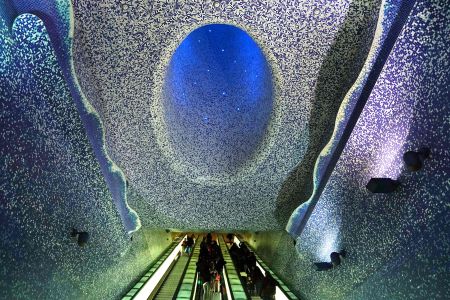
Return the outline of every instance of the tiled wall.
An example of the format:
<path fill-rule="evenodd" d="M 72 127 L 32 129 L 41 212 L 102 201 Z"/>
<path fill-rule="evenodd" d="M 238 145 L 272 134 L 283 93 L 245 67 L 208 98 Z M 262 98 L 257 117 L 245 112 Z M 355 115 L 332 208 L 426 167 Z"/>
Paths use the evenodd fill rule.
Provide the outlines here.
<path fill-rule="evenodd" d="M 0 175 L 0 228 L 0 299 L 114 299 L 124 292 L 129 284 L 157 257 L 170 242 L 170 235 L 163 231 L 142 230 L 136 233 L 131 241 L 124 228 L 89 142 L 79 116 L 62 75 L 45 28 L 37 16 L 23 15 L 16 20 L 11 33 L 0 18 Z M 87 246 L 82 248 L 70 237 L 71 227 L 86 231 L 91 235 Z"/>
<path fill-rule="evenodd" d="M 450 18 L 450 5 L 445 1 L 418 1 L 391 53 L 354 130 L 303 232 L 299 237 L 294 251 L 292 240 L 284 233 L 260 233 L 250 238 L 258 250 L 300 295 L 307 299 L 448 299 L 450 283 L 448 257 L 450 246 L 450 204 L 450 164 L 449 105 L 450 89 L 448 25 Z M 404 152 L 425 146 L 431 148 L 431 157 L 424 162 L 424 168 L 417 172 L 409 172 L 403 165 L 402 156 Z M 371 177 L 387 177 L 399 180 L 402 184 L 398 190 L 390 194 L 372 194 L 364 187 Z M 347 257 L 339 268 L 324 272 L 315 271 L 314 262 L 329 261 L 329 253 L 346 248 Z"/>

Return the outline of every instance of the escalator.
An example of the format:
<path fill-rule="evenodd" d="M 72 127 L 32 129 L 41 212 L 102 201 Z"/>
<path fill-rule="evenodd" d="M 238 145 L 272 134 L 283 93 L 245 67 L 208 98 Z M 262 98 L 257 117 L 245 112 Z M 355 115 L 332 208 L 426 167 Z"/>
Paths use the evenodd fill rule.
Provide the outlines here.
<path fill-rule="evenodd" d="M 172 300 L 174 296 L 182 277 L 187 264 L 189 260 L 189 256 L 181 255 L 177 260 L 175 264 L 158 291 L 154 299 L 159 300 Z"/>
<path fill-rule="evenodd" d="M 201 236 L 197 237 L 196 241 L 193 247 L 191 256 L 181 255 L 182 251 L 182 237 L 177 238 L 166 250 L 162 256 L 156 261 L 144 275 L 128 292 L 121 300 L 150 300 L 154 299 L 158 300 L 173 299 L 185 300 L 196 299 L 219 299 L 234 300 L 249 299 L 247 294 L 239 277 L 239 274 L 234 265 L 223 237 L 219 235 L 217 241 L 222 253 L 222 256 L 227 264 L 223 267 L 223 275 L 218 288 L 221 292 L 210 292 L 208 287 L 198 283 L 197 263 L 199 260 Z M 219 287 L 223 284 L 223 288 Z"/>
<path fill-rule="evenodd" d="M 189 261 L 184 275 L 182 280 L 177 294 L 175 299 L 191 299 L 192 295 L 195 294 L 196 280 L 196 275 L 197 263 L 199 258 L 200 250 L 200 244 L 199 240 L 203 237 L 199 235 L 193 249 L 192 255 Z"/>
<path fill-rule="evenodd" d="M 222 246 L 223 244 L 223 256 L 226 263 L 224 267 L 224 276 L 226 281 L 227 291 L 227 299 L 232 300 L 230 299 L 237 300 L 244 300 L 250 298 L 247 292 L 244 287 L 243 283 L 239 275 L 239 272 L 236 267 L 233 261 L 229 252 L 229 248 L 225 241 L 224 237 L 221 235 L 219 235 L 219 241 Z"/>
<path fill-rule="evenodd" d="M 173 266 L 169 273 L 160 287 L 153 299 L 160 300 L 167 300 L 178 299 L 177 295 L 180 294 L 180 289 L 183 283 L 189 269 L 188 267 L 192 265 L 190 262 L 195 255 L 199 256 L 198 255 L 198 236 L 196 242 L 193 246 L 192 252 L 192 256 L 183 255 L 182 252 L 176 261 L 175 261 Z M 188 285 L 193 287 L 194 278 Z"/>
<path fill-rule="evenodd" d="M 182 243 L 184 238 L 181 236 L 174 240 L 172 244 L 167 248 L 157 261 L 152 264 L 147 271 L 132 287 L 122 298 L 122 300 L 136 300 L 159 299 L 190 299 L 195 286 L 195 273 L 196 263 L 199 253 L 197 241 L 193 247 L 193 254 L 189 257 L 186 255 L 182 255 Z M 194 273 L 193 277 L 190 273 Z"/>
<path fill-rule="evenodd" d="M 244 241 L 242 243 L 252 252 L 256 259 L 256 267 L 260 269 L 263 276 L 265 276 L 269 273 L 272 278 L 276 283 L 276 287 L 275 299 L 290 300 L 297 300 L 299 299 L 288 287 L 264 262 L 250 245 Z M 254 285 L 250 285 L 251 288 L 247 292 L 247 296 L 251 299 L 260 299 L 260 297 L 256 295 L 256 288 Z M 241 243 L 240 239 L 236 236 L 234 236 L 234 243 L 240 248 Z M 246 272 L 238 273 L 244 275 L 244 281 L 248 278 Z M 243 285 L 246 286 L 246 284 Z"/>

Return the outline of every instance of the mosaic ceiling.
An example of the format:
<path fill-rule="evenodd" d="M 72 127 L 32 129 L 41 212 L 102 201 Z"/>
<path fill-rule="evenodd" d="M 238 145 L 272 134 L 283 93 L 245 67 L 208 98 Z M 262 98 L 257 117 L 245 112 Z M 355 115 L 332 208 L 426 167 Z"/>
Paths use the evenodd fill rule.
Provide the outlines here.
<path fill-rule="evenodd" d="M 129 205 L 137 211 L 144 225 L 176 228 L 231 229 L 237 228 L 258 230 L 282 228 L 299 201 L 290 195 L 291 207 L 277 219 L 277 202 L 278 196 L 286 179 L 299 165 L 311 170 L 318 154 L 332 131 L 337 112 L 344 96 L 360 72 L 371 45 L 381 7 L 381 1 L 296 2 L 278 3 L 237 1 L 221 2 L 172 2 L 136 3 L 79 2 L 74 5 L 74 25 L 73 59 L 76 73 L 83 93 L 99 114 L 104 126 L 106 147 L 111 158 L 123 171 L 133 192 L 140 197 L 129 198 Z M 246 62 L 237 50 L 247 47 L 248 42 L 239 38 L 216 37 L 217 45 L 195 50 L 202 63 L 195 65 L 195 75 L 176 74 L 176 65 L 184 64 L 185 70 L 192 70 L 186 63 L 195 59 L 195 55 L 182 54 L 185 39 L 194 30 L 208 24 L 229 24 L 241 29 L 257 44 L 263 60 L 267 61 L 266 71 L 261 70 L 254 58 Z M 222 78 L 207 83 L 203 81 L 201 91 L 211 92 L 201 94 L 198 89 L 187 87 L 209 71 L 215 72 L 217 61 L 238 58 L 235 69 L 222 73 Z M 239 110 L 232 100 L 240 98 L 250 102 L 259 97 L 255 92 L 264 94 L 267 102 Z M 259 86 L 260 80 L 246 80 L 243 70 L 272 82 L 273 90 L 264 92 Z M 178 115 L 170 99 L 191 96 L 182 116 Z M 311 183 L 311 173 L 305 172 L 295 182 L 299 185 Z M 237 56 L 222 58 L 215 55 L 229 55 L 234 51 Z M 206 36 L 197 38 L 200 44 L 207 41 Z M 211 115 L 206 116 L 206 103 Z"/>
<path fill-rule="evenodd" d="M 200 229 L 245 229 L 254 230 L 283 229 L 295 208 L 307 200 L 312 190 L 313 168 L 319 154 L 330 139 L 335 126 L 347 117 L 338 117 L 338 109 L 351 107 L 353 103 L 345 95 L 355 96 L 364 76 L 368 72 L 398 7 L 398 2 L 360 1 L 270 3 L 229 1 L 200 3 L 174 2 L 76 2 L 72 3 L 44 1 L 40 3 L 11 2 L 4 20 L 12 22 L 13 16 L 23 12 L 33 12 L 46 22 L 61 67 L 126 231 L 133 232 L 141 226 Z"/>
<path fill-rule="evenodd" d="M 5 231 L 0 240 L 0 298 L 79 298 L 106 299 L 118 297 L 126 287 L 168 243 L 166 232 L 150 232 L 150 228 L 185 228 L 201 230 L 288 230 L 297 240 L 296 248 L 286 232 L 280 242 L 266 245 L 260 252 L 278 247 L 267 259 L 298 294 L 308 299 L 361 299 L 448 298 L 448 260 L 448 144 L 449 50 L 448 43 L 449 8 L 445 0 L 417 1 L 410 16 L 401 14 L 405 1 L 202 1 L 42 1 L 0 1 L 0 119 L 1 155 L 0 224 Z M 367 103 L 329 177 L 323 175 L 370 77 L 391 38 L 392 53 L 386 53 Z M 427 144 L 432 148 L 432 159 L 421 174 L 406 173 L 402 166 L 401 152 Z M 398 177 L 404 185 L 395 196 L 373 196 L 364 189 L 364 183 L 373 176 Z M 350 258 L 337 272 L 319 273 L 310 268 L 313 261 L 326 259 L 328 252 L 345 246 Z M 89 230 L 91 237 L 90 247 L 80 250 L 67 234 L 72 227 Z M 327 180 L 317 199 L 309 199 L 323 177 Z"/>

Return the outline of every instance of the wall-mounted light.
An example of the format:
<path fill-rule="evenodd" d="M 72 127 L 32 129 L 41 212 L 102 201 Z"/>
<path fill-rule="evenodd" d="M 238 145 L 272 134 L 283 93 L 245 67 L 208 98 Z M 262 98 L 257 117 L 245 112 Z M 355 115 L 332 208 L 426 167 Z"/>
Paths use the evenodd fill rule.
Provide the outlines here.
<path fill-rule="evenodd" d="M 403 154 L 403 160 L 408 170 L 412 171 L 416 171 L 420 170 L 423 166 L 423 161 L 429 157 L 430 153 L 430 149 L 425 147 L 423 148 L 422 148 L 417 151 L 409 151 Z"/>
<path fill-rule="evenodd" d="M 390 193 L 394 191 L 400 186 L 400 182 L 396 180 L 394 180 L 390 178 L 371 178 L 367 184 L 366 187 L 370 192 L 375 193 Z"/>
<path fill-rule="evenodd" d="M 330 270 L 340 265 L 342 261 L 346 256 L 346 250 L 342 250 L 338 252 L 333 252 L 330 254 L 330 258 L 331 262 L 315 262 L 314 264 L 316 268 L 317 271 L 325 271 Z"/>
<path fill-rule="evenodd" d="M 76 236 L 77 240 L 77 244 L 81 247 L 84 247 L 87 243 L 89 239 L 89 233 L 84 231 L 78 231 L 77 229 L 73 228 L 72 227 L 71 237 L 75 238 Z"/>

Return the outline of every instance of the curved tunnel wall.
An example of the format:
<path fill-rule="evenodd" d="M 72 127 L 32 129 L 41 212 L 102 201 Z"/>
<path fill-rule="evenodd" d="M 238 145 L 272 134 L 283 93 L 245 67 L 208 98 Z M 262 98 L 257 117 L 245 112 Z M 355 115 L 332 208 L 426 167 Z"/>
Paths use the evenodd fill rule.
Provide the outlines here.
<path fill-rule="evenodd" d="M 106 150 L 103 123 L 98 114 L 81 90 L 73 64 L 72 50 L 73 42 L 73 7 L 70 1 L 64 0 L 57 2 L 49 0 L 35 1 L 21 1 L 11 0 L 0 3 L 1 17 L 4 18 L 6 28 L 10 30 L 16 17 L 22 14 L 32 14 L 41 19 L 45 26 L 45 32 L 49 37 L 51 43 L 60 68 L 71 94 L 73 100 L 85 129 L 86 133 L 102 171 L 104 178 L 108 185 L 112 198 L 121 217 L 125 231 L 130 234 L 139 229 L 141 225 L 139 217 L 133 209 L 127 204 L 127 192 L 125 183 L 125 177 L 122 171 L 110 157 L 108 151 Z"/>
<path fill-rule="evenodd" d="M 158 257 L 169 243 L 170 234 L 163 231 L 150 231 L 143 229 L 133 234 L 133 243 L 123 229 L 123 224 L 99 162 L 88 138 L 71 92 L 43 21 L 31 14 L 23 14 L 16 18 L 12 27 L 0 17 L 0 171 L 0 224 L 3 233 L 0 238 L 0 299 L 113 299 L 125 291 L 128 283 L 148 266 L 149 262 Z M 89 232 L 90 237 L 86 247 L 81 248 L 70 236 L 71 228 Z"/>

